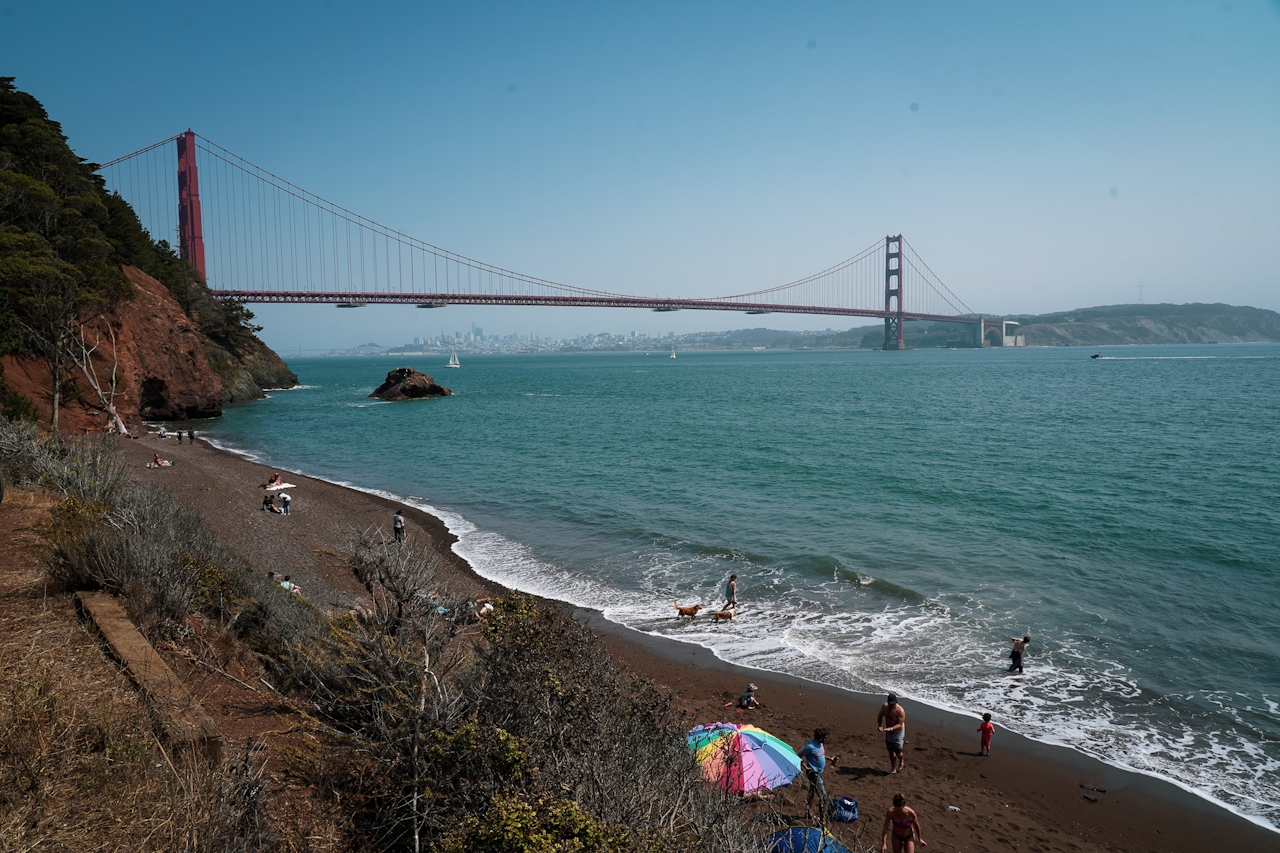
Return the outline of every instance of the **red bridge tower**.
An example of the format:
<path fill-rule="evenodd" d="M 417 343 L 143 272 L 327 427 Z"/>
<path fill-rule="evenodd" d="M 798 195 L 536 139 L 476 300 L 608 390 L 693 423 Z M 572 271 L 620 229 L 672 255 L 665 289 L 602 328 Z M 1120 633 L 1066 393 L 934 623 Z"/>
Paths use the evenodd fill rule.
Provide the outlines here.
<path fill-rule="evenodd" d="M 903 282 L 903 244 L 901 235 L 886 237 L 885 298 L 885 311 L 890 312 L 885 318 L 885 332 L 883 350 L 904 349 L 903 328 L 903 304 L 902 300 Z"/>
<path fill-rule="evenodd" d="M 202 279 L 206 279 L 205 255 L 203 239 L 198 175 L 196 160 L 196 135 L 189 129 L 177 138 L 178 151 L 179 228 L 180 256 L 198 272 Z"/>

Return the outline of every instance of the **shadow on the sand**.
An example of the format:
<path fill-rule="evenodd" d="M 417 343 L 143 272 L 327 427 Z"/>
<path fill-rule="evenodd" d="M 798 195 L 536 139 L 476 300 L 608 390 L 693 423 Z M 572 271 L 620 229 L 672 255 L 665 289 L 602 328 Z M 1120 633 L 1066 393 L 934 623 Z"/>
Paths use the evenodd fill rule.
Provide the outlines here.
<path fill-rule="evenodd" d="M 871 776 L 886 776 L 890 775 L 889 771 L 867 767 L 857 767 L 841 766 L 836 769 L 836 774 L 843 776 L 850 776 L 856 779 L 862 779 Z"/>

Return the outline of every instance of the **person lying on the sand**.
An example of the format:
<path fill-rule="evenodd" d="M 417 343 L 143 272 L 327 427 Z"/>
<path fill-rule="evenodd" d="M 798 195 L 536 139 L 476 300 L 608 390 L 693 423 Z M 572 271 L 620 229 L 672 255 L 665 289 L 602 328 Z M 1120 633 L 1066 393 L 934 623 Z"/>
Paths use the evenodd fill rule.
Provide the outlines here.
<path fill-rule="evenodd" d="M 163 460 L 156 454 L 152 462 L 147 464 L 147 468 L 171 467 L 173 466 L 173 462 L 169 460 Z"/>

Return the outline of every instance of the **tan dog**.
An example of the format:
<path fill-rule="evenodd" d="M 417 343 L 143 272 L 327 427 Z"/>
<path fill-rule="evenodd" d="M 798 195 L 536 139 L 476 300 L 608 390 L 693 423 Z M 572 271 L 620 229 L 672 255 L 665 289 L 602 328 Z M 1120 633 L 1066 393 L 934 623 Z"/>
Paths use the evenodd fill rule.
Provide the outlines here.
<path fill-rule="evenodd" d="M 676 601 L 674 605 L 677 612 L 677 618 L 686 616 L 692 619 L 697 616 L 698 611 L 703 607 L 700 603 L 692 606 L 682 606 Z"/>
<path fill-rule="evenodd" d="M 736 607 L 716 612 L 713 615 L 713 623 L 718 623 L 721 621 L 729 621 L 733 620 L 736 612 Z"/>

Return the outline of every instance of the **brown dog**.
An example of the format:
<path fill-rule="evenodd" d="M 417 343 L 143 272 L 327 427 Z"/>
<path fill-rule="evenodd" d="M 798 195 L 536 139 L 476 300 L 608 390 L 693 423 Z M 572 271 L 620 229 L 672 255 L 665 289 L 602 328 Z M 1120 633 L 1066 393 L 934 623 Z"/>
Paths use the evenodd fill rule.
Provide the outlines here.
<path fill-rule="evenodd" d="M 697 613 L 703 606 L 699 604 L 691 606 L 682 606 L 676 601 L 674 605 L 677 612 L 677 618 L 685 616 L 692 618 L 696 617 Z"/>
<path fill-rule="evenodd" d="M 734 619 L 736 609 L 734 608 L 724 610 L 715 612 L 713 615 L 713 622 L 718 623 L 721 621 L 730 621 Z"/>

